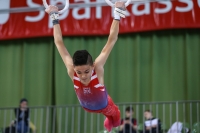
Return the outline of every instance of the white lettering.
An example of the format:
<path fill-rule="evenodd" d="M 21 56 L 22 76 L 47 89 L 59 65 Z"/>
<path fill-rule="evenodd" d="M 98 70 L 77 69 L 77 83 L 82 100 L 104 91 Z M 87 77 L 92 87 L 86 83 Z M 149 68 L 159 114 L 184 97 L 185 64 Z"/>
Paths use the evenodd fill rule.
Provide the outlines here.
<path fill-rule="evenodd" d="M 85 7 L 87 8 L 74 8 L 72 12 L 73 17 L 78 20 L 83 19 L 89 19 L 90 17 L 90 7 Z M 90 3 L 90 0 L 75 0 L 75 2 L 84 1 L 86 3 Z M 83 9 L 86 11 L 82 14 L 77 13 L 82 9 Z"/>
<path fill-rule="evenodd" d="M 175 10 L 179 12 L 187 12 L 193 9 L 193 1 L 189 0 L 179 0 L 180 2 L 188 4 L 187 5 L 187 7 L 176 7 Z"/>
<path fill-rule="evenodd" d="M 130 14 L 128 10 L 126 10 L 126 12 L 125 16 L 130 16 Z"/>
<path fill-rule="evenodd" d="M 0 13 L 0 24 L 3 24 L 7 22 L 9 18 L 9 14 L 10 16 L 9 12 L 5 13 Z M 10 0 L 0 0 L 0 9 L 9 9 L 10 7 Z"/>
<path fill-rule="evenodd" d="M 97 19 L 101 19 L 102 17 L 102 6 L 96 6 L 96 17 Z M 102 0 L 96 0 L 97 4 L 99 2 L 102 2 Z"/>
<path fill-rule="evenodd" d="M 198 5 L 200 8 L 200 0 L 198 0 Z"/>
<path fill-rule="evenodd" d="M 166 5 L 166 7 L 161 9 L 160 8 L 156 8 L 155 11 L 155 13 L 165 13 L 169 12 L 172 8 L 172 4 L 171 1 L 160 1 L 162 2 L 158 2 L 158 3 Z"/>
<path fill-rule="evenodd" d="M 67 4 L 66 3 L 66 1 L 64 0 L 51 0 L 50 3 L 50 5 L 56 5 L 61 3 L 63 5 Z M 67 11 L 63 11 L 65 12 L 59 15 L 59 20 L 63 20 L 64 19 L 68 16 L 69 12 L 69 9 L 65 10 Z M 49 16 L 49 23 L 48 24 L 49 28 L 52 28 L 53 26 L 51 18 Z"/>
<path fill-rule="evenodd" d="M 146 15 L 150 14 L 150 3 L 137 3 L 132 6 L 132 10 L 133 14 L 135 14 L 137 16 Z M 138 10 L 138 7 L 142 5 L 144 5 L 144 9 L 142 10 Z"/>
<path fill-rule="evenodd" d="M 45 13 L 44 11 L 39 11 L 39 15 L 37 16 L 31 17 L 33 16 L 27 16 L 26 15 L 25 20 L 29 22 L 34 22 L 39 21 L 44 17 Z M 27 0 L 27 5 L 30 7 L 38 7 L 42 5 L 37 4 L 32 2 L 32 0 Z"/>

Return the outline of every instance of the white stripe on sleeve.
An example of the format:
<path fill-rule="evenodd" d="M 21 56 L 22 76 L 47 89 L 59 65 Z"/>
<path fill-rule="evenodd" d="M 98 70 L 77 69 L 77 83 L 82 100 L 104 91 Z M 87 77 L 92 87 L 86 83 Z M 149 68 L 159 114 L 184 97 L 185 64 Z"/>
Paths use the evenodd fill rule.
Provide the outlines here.
<path fill-rule="evenodd" d="M 92 76 L 91 79 L 92 80 L 98 77 L 97 76 L 96 74 Z"/>
<path fill-rule="evenodd" d="M 79 87 L 75 85 L 74 84 L 74 88 L 78 89 Z"/>
<path fill-rule="evenodd" d="M 73 79 L 79 81 L 81 80 L 79 78 L 74 76 Z"/>

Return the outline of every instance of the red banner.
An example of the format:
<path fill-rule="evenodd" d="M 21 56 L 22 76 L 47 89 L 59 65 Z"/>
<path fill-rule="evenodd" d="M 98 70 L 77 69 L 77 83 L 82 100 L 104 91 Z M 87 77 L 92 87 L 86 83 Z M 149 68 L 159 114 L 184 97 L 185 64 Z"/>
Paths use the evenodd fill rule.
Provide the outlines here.
<path fill-rule="evenodd" d="M 127 15 L 125 19 L 121 19 L 120 24 L 120 33 L 125 33 L 142 31 L 157 30 L 165 29 L 184 28 L 200 28 L 200 0 L 184 0 L 168 1 L 162 1 L 130 4 L 127 8 Z M 60 22 L 62 30 L 64 36 L 85 35 L 104 35 L 109 33 L 110 26 L 113 19 L 113 9 L 108 6 L 97 6 L 99 7 L 74 8 L 67 11 L 60 15 Z M 52 25 L 49 15 L 42 10 L 40 11 L 21 13 L 0 13 L 0 40 L 20 38 L 38 37 L 47 36 L 52 36 L 53 32 Z M 10 9 L 18 7 L 29 7 L 33 8 L 43 6 L 42 0 L 2 0 L 0 3 L 0 10 L 5 9 Z M 51 0 L 47 2 L 53 5 L 60 3 L 64 3 L 65 0 Z M 70 3 L 90 3 L 90 0 L 73 0 L 75 1 L 70 1 Z M 99 0 L 93 1 L 91 2 L 99 2 Z"/>

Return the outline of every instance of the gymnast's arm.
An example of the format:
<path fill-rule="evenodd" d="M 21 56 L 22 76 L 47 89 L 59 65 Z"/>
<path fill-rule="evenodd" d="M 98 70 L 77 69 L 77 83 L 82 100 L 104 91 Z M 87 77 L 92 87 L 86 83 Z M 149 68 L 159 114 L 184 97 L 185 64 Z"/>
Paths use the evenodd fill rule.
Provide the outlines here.
<path fill-rule="evenodd" d="M 115 13 L 117 12 L 114 12 L 115 16 L 113 21 L 111 25 L 110 32 L 107 43 L 106 44 L 102 50 L 99 56 L 96 58 L 95 63 L 95 69 L 97 73 L 99 79 L 99 73 L 102 74 L 104 70 L 103 68 L 110 53 L 118 38 L 119 26 L 120 16 Z M 125 3 L 123 2 L 116 2 L 115 5 L 116 8 L 121 8 L 125 10 Z"/>
<path fill-rule="evenodd" d="M 73 66 L 73 62 L 71 57 L 68 51 L 65 46 L 62 38 L 62 34 L 61 29 L 59 24 L 55 24 L 57 25 L 54 25 L 54 41 L 57 48 L 59 52 L 66 67 L 68 71 L 68 75 L 69 75 L 72 80 L 73 78 L 74 71 Z"/>
<path fill-rule="evenodd" d="M 99 82 L 102 84 L 104 84 L 104 78 L 103 80 L 104 74 L 104 64 L 105 64 L 108 57 L 110 53 L 118 38 L 119 26 L 119 21 L 117 20 L 113 20 L 110 30 L 110 32 L 107 42 L 102 50 L 100 54 L 96 59 L 94 64 L 95 66 L 95 70 L 97 74 Z"/>
<path fill-rule="evenodd" d="M 55 23 L 54 24 L 53 28 L 54 40 L 55 44 L 58 50 L 65 65 L 67 69 L 68 73 L 68 74 L 72 80 L 73 78 L 74 71 L 73 66 L 73 62 L 71 57 L 68 51 L 65 46 L 63 41 L 62 34 L 59 22 L 59 20 L 58 20 L 54 22 L 57 22 Z M 52 6 L 50 5 L 45 11 L 49 14 L 54 13 L 58 13 L 58 7 L 54 6 Z"/>
<path fill-rule="evenodd" d="M 110 53 L 118 38 L 119 26 L 119 21 L 117 20 L 113 20 L 110 30 L 110 32 L 107 42 L 101 52 L 99 56 L 96 58 L 95 63 L 95 67 L 103 67 Z"/>

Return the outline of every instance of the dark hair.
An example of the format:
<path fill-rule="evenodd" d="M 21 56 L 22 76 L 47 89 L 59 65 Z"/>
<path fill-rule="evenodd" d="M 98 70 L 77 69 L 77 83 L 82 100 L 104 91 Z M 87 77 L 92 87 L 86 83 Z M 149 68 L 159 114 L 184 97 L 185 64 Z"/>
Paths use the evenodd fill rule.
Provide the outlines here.
<path fill-rule="evenodd" d="M 126 112 L 135 111 L 132 109 L 134 108 L 129 106 L 125 108 L 127 109 L 125 110 Z"/>
<path fill-rule="evenodd" d="M 148 109 L 144 111 L 147 112 L 152 113 L 152 111 Z"/>
<path fill-rule="evenodd" d="M 24 98 L 23 97 L 20 101 L 20 105 L 22 102 L 28 102 L 28 100 Z"/>
<path fill-rule="evenodd" d="M 74 66 L 87 65 L 93 65 L 93 61 L 91 56 L 88 52 L 87 50 L 79 50 L 75 52 L 73 56 L 73 62 Z"/>

